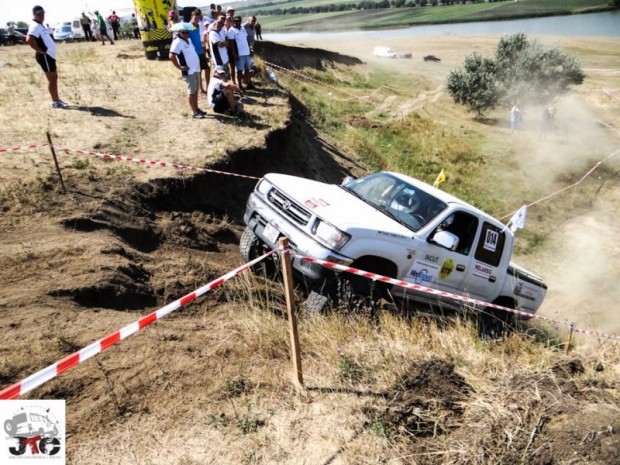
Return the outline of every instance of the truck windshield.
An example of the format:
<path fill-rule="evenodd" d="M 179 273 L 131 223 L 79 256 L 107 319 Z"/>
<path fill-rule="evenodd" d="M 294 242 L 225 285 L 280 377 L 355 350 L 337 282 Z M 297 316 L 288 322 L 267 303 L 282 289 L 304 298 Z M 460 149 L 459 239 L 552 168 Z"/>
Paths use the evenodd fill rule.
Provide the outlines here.
<path fill-rule="evenodd" d="M 433 220 L 440 212 L 447 208 L 447 204 L 428 193 L 387 173 L 376 173 L 363 178 L 353 180 L 343 185 L 342 187 L 389 216 L 396 219 L 403 224 L 413 230 L 417 231 Z"/>

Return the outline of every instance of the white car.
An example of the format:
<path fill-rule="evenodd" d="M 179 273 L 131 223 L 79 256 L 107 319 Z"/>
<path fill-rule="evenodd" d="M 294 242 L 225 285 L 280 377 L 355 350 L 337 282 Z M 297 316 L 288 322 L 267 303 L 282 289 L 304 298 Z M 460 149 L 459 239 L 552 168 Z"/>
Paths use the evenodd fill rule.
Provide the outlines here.
<path fill-rule="evenodd" d="M 82 28 L 81 27 L 79 19 L 74 19 L 73 21 L 69 21 L 58 24 L 53 33 L 54 40 L 61 42 L 67 42 L 77 40 L 84 40 L 85 36 Z"/>
<path fill-rule="evenodd" d="M 392 48 L 383 46 L 376 46 L 374 49 L 373 53 L 375 56 L 389 58 L 396 58 L 397 54 L 396 53 Z"/>

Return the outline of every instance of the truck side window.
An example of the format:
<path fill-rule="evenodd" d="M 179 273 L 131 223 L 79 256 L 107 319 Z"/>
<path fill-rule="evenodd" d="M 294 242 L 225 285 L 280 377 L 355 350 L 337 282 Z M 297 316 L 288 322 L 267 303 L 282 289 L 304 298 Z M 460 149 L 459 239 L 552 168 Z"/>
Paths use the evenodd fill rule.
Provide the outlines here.
<path fill-rule="evenodd" d="M 496 267 L 500 262 L 503 252 L 505 241 L 505 233 L 499 228 L 487 222 L 483 222 L 482 230 L 475 254 L 475 259 Z"/>
<path fill-rule="evenodd" d="M 475 216 L 463 211 L 457 211 L 449 215 L 431 234 L 430 238 L 436 233 L 440 231 L 446 231 L 451 233 L 458 237 L 459 240 L 454 249 L 455 252 L 465 255 L 469 255 L 478 227 L 478 218 Z"/>

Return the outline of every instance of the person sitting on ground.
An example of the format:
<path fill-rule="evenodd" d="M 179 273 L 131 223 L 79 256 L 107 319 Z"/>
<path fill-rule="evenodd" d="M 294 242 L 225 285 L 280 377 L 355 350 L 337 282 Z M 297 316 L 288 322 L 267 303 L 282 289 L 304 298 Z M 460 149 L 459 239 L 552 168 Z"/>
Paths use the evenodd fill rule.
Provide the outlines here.
<path fill-rule="evenodd" d="M 234 94 L 237 92 L 242 96 L 244 95 L 243 91 L 235 84 L 228 81 L 228 71 L 226 67 L 222 66 L 215 67 L 213 76 L 210 80 L 207 97 L 210 105 L 214 112 L 221 114 L 241 115 L 243 112 L 243 104 L 237 100 Z"/>

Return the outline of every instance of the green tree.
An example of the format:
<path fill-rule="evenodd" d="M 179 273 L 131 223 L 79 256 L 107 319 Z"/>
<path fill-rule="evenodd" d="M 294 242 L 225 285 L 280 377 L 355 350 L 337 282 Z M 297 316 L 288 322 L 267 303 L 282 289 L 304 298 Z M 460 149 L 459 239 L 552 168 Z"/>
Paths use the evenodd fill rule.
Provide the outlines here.
<path fill-rule="evenodd" d="M 447 81 L 447 88 L 456 103 L 465 105 L 470 111 L 475 112 L 477 117 L 482 117 L 485 111 L 496 106 L 499 99 L 499 91 L 497 86 L 496 69 L 495 63 L 492 59 L 486 58 L 474 52 L 473 54 L 466 55 L 462 70 L 452 71 L 449 75 Z"/>
<path fill-rule="evenodd" d="M 449 73 L 447 87 L 455 102 L 463 104 L 478 117 L 482 117 L 486 110 L 501 106 L 511 106 L 515 101 L 528 102 L 547 102 L 568 91 L 571 86 L 579 85 L 583 82 L 585 75 L 578 60 L 574 57 L 567 55 L 558 47 L 546 47 L 535 41 L 530 41 L 525 34 L 519 33 L 501 38 L 497 46 L 495 58 L 484 58 L 476 54 L 466 56 L 463 68 Z"/>

